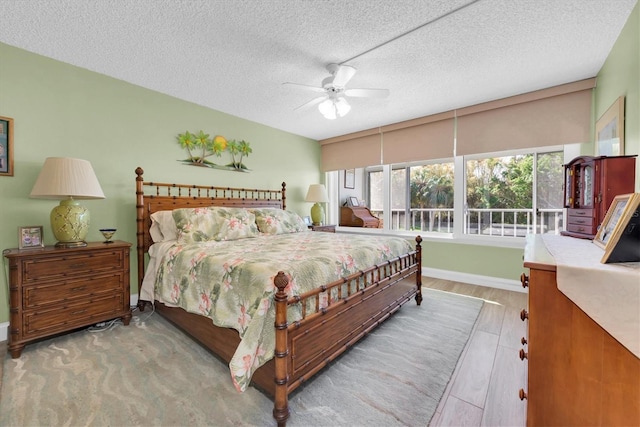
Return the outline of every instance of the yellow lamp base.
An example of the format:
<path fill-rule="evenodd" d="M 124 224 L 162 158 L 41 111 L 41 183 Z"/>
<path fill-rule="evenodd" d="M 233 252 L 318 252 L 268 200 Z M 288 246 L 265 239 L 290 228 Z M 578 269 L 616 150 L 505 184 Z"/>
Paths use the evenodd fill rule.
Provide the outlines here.
<path fill-rule="evenodd" d="M 53 209 L 50 216 L 52 229 L 54 235 L 57 240 L 56 247 L 80 247 L 88 245 L 85 240 L 88 233 L 90 216 L 89 211 L 75 200 L 69 199 L 60 202 L 60 204 Z"/>
<path fill-rule="evenodd" d="M 311 211 L 311 218 L 314 226 L 315 225 L 322 225 L 324 222 L 324 211 L 319 203 L 316 203 L 312 206 Z"/>

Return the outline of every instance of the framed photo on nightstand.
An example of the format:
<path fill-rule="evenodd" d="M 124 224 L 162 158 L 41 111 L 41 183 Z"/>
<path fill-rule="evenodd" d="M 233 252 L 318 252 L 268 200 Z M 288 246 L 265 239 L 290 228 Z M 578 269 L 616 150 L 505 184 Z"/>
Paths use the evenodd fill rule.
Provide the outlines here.
<path fill-rule="evenodd" d="M 39 248 L 44 247 L 43 238 L 43 226 L 26 226 L 24 227 L 19 227 L 19 249 L 35 248 Z"/>

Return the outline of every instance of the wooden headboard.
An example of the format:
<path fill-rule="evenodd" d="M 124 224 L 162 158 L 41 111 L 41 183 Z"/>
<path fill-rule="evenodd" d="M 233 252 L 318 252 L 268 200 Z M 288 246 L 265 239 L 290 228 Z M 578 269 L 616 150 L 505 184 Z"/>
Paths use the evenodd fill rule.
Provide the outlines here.
<path fill-rule="evenodd" d="M 158 211 L 190 207 L 220 206 L 233 207 L 271 207 L 286 209 L 286 182 L 281 184 L 282 188 L 277 190 L 268 190 L 222 187 L 193 185 L 189 184 L 172 184 L 153 182 L 145 182 L 143 178 L 143 169 L 139 167 L 135 169 L 136 176 L 136 210 L 137 232 L 138 280 L 138 289 L 141 289 L 142 282 L 144 275 L 144 256 L 152 242 L 149 231 L 151 226 L 151 214 Z"/>

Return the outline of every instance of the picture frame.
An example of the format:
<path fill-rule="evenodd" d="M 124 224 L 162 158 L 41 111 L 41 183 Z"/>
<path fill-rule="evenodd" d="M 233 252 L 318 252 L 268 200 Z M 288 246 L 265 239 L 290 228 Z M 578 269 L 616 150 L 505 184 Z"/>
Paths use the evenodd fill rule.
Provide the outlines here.
<path fill-rule="evenodd" d="M 19 249 L 40 248 L 44 247 L 43 236 L 43 226 L 23 226 L 19 228 L 18 232 L 19 244 Z"/>
<path fill-rule="evenodd" d="M 594 238 L 593 242 L 598 246 L 604 249 L 609 241 L 617 224 L 620 220 L 631 195 L 629 194 L 615 196 Z"/>
<path fill-rule="evenodd" d="M 351 196 L 347 198 L 347 205 L 350 207 L 357 207 L 359 206 L 359 202 L 357 197 L 353 196 Z"/>
<path fill-rule="evenodd" d="M 640 193 L 617 195 L 612 202 L 598 231 L 594 239 L 594 243 L 605 251 L 600 263 L 623 262 L 640 261 Z"/>
<path fill-rule="evenodd" d="M 348 189 L 354 189 L 355 187 L 355 169 L 348 169 L 344 171 L 344 187 Z"/>
<path fill-rule="evenodd" d="M 312 225 L 311 217 L 309 216 L 304 216 L 303 219 L 305 223 L 308 227 Z"/>
<path fill-rule="evenodd" d="M 14 164 L 13 159 L 13 127 L 14 121 L 12 118 L 0 116 L 0 176 L 14 176 L 13 168 Z"/>
<path fill-rule="evenodd" d="M 624 155 L 624 126 L 625 104 L 625 96 L 620 96 L 605 112 L 596 122 L 595 131 L 596 156 L 619 156 Z"/>

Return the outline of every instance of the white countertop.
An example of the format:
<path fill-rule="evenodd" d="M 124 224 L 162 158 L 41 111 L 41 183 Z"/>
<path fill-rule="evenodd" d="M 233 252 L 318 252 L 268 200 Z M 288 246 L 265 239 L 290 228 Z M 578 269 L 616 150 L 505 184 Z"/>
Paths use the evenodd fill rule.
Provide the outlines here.
<path fill-rule="evenodd" d="M 554 235 L 543 235 L 544 244 L 556 261 L 557 288 L 563 293 L 612 336 L 633 353 L 640 358 L 640 262 L 628 263 L 602 264 L 600 261 L 605 251 L 588 240 Z"/>

